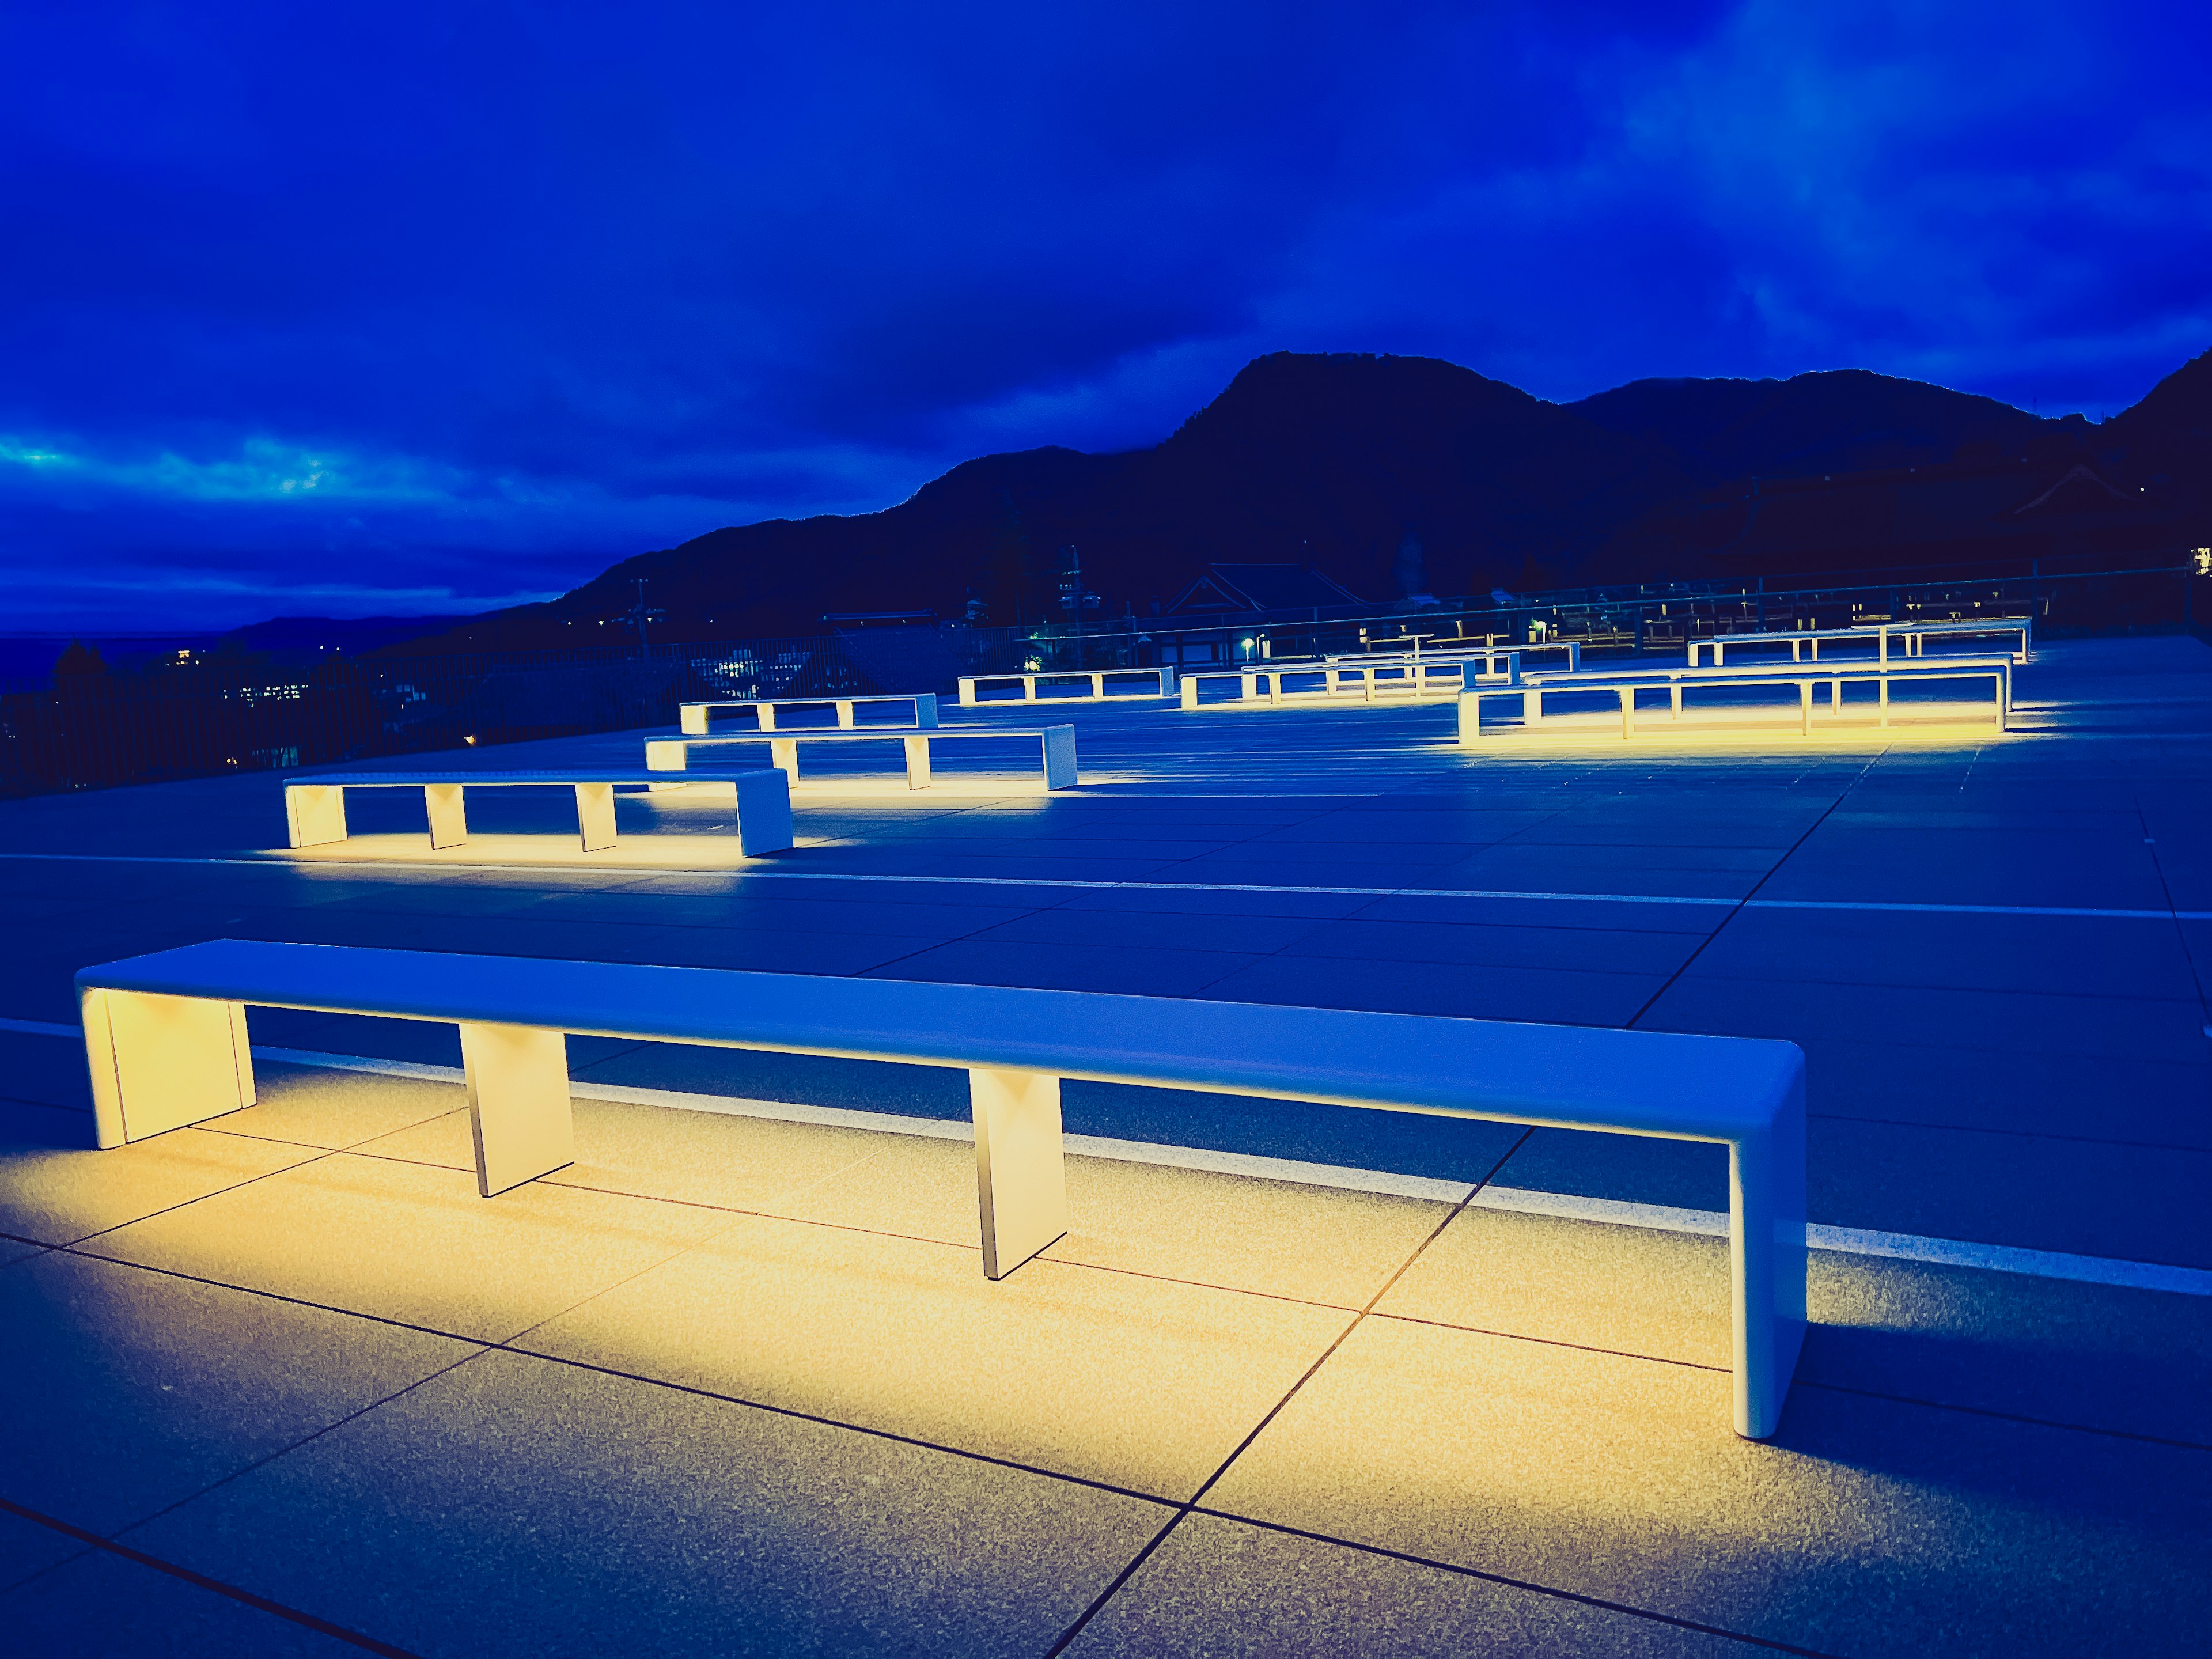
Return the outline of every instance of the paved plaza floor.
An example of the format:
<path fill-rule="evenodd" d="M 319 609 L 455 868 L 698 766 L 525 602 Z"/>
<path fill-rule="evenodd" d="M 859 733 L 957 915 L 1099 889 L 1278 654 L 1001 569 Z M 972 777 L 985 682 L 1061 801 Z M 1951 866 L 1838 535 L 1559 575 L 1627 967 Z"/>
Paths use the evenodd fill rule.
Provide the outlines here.
<path fill-rule="evenodd" d="M 796 791 L 797 848 L 744 861 L 712 804 L 669 793 L 624 802 L 621 846 L 585 858 L 558 799 L 472 798 L 471 842 L 432 857 L 417 801 L 363 798 L 346 848 L 289 855 L 278 778 L 265 774 L 0 805 L 0 1644 L 24 1654 L 828 1654 L 2185 1655 L 2212 1646 L 2212 649 L 2172 637 L 2051 644 L 2019 676 L 2014 732 L 1789 747 L 1467 754 L 1451 744 L 1451 706 L 1180 711 L 1169 706 L 947 712 L 949 720 L 1077 726 L 1083 787 L 1047 796 L 981 744 L 918 793 L 854 744 Z M 1808 1056 L 1813 1327 L 1779 1435 L 1754 1444 L 1729 1432 L 1725 1152 L 1711 1146 L 1070 1083 L 1072 1232 L 1001 1283 L 982 1278 L 962 1073 L 576 1039 L 577 1164 L 493 1200 L 478 1199 L 452 1028 L 255 1010 L 259 1104 L 115 1151 L 94 1152 L 70 976 L 81 966 L 217 936 L 915 979 L 1790 1038 Z M 637 732 L 468 751 L 454 763 L 492 768 L 635 760 Z"/>

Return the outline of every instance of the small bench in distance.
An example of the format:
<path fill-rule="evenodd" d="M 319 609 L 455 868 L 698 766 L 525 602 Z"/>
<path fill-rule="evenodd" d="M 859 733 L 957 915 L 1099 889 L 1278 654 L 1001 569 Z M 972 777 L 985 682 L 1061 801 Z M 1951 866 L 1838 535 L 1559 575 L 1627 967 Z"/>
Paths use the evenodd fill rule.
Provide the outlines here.
<path fill-rule="evenodd" d="M 678 707 L 680 732 L 690 737 L 708 735 L 711 712 L 750 708 L 756 711 L 760 732 L 776 731 L 780 711 L 830 707 L 839 729 L 855 729 L 859 708 L 882 704 L 906 704 L 911 717 L 902 724 L 922 730 L 939 726 L 938 697 L 934 692 L 842 697 L 715 700 L 681 702 Z"/>
<path fill-rule="evenodd" d="M 313 774 L 288 778 L 284 786 L 289 847 L 298 848 L 342 842 L 348 836 L 343 797 L 347 788 L 420 788 L 425 801 L 433 850 L 463 845 L 468 838 L 464 793 L 470 788 L 526 787 L 573 788 L 583 852 L 609 850 L 617 845 L 614 795 L 617 786 L 665 790 L 669 780 L 635 771 L 574 769 L 560 770 L 401 770 Z M 788 780 L 775 769 L 755 769 L 697 781 L 689 787 L 707 791 L 728 790 L 736 807 L 740 849 L 748 857 L 790 849 L 793 844 Z"/>
<path fill-rule="evenodd" d="M 480 1191 L 487 1199 L 574 1160 L 566 1033 L 965 1068 L 974 1117 L 982 1266 L 988 1278 L 1003 1278 L 1067 1230 L 1060 1084 L 1068 1078 L 1721 1144 L 1729 1147 L 1735 1430 L 1753 1439 L 1775 1432 L 1796 1362 L 1806 1321 L 1804 1056 L 1789 1042 L 1131 995 L 219 939 L 87 969 L 76 976 L 101 1148 L 241 1109 L 255 1098 L 243 1009 L 250 1005 L 450 1023 L 459 1027 Z"/>
<path fill-rule="evenodd" d="M 1013 672 L 961 677 L 957 681 L 959 704 L 963 708 L 990 707 L 1003 703 L 1054 703 L 1149 701 L 1174 696 L 1177 671 L 1171 667 L 1138 669 L 1078 670 Z M 1018 698 L 984 698 L 978 696 L 978 686 L 1018 684 L 1022 693 Z M 1039 690 L 1040 682 L 1088 682 L 1089 691 L 1073 695 Z"/>
<path fill-rule="evenodd" d="M 1990 718 L 1996 732 L 2007 731 L 2011 710 L 2011 662 L 2009 658 L 1937 658 L 1879 664 L 1865 662 L 1735 670 L 1649 666 L 1578 676 L 1529 676 L 1520 686 L 1467 690 L 1458 699 L 1457 742 L 1462 748 L 1522 740 L 1547 724 L 1541 700 L 1548 694 L 1608 692 L 1618 699 L 1621 739 L 1670 735 L 1751 737 L 1785 733 L 1779 723 L 1720 729 L 1680 726 L 1686 690 L 1790 686 L 1798 690 L 1797 737 L 1816 735 L 1814 689 L 1824 684 L 1828 689 L 1829 720 L 1842 721 L 1845 686 L 1872 683 L 1878 692 L 1872 730 L 1893 729 L 1891 689 L 1893 682 L 1991 682 Z M 1518 698 L 1522 717 L 1517 737 L 1482 725 L 1483 702 L 1500 696 Z M 1663 690 L 1670 694 L 1668 726 L 1639 725 L 1635 699 L 1638 691 Z"/>
<path fill-rule="evenodd" d="M 821 731 L 647 740 L 646 767 L 656 777 L 690 770 L 691 750 L 727 745 L 768 743 L 773 767 L 795 784 L 799 781 L 799 745 L 803 743 L 901 742 L 903 746 L 906 776 L 910 791 L 933 787 L 932 744 L 968 739 L 1033 738 L 1039 741 L 1042 774 L 1047 791 L 1078 787 L 1075 727 L 1064 725 L 1042 728 L 957 727 L 921 732 L 840 732 Z"/>

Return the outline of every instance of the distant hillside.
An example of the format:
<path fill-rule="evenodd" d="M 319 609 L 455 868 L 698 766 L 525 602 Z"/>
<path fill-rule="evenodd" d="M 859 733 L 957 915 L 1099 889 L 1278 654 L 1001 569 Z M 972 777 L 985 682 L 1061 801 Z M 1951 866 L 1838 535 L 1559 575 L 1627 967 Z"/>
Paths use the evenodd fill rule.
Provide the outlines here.
<path fill-rule="evenodd" d="M 1443 594 L 1722 574 L 1764 558 L 1779 571 L 1960 558 L 1960 549 L 2163 545 L 2206 526 L 2212 437 L 2212 352 L 2196 359 L 2113 421 L 2042 420 L 1993 400 L 1856 370 L 1778 380 L 1647 380 L 1560 406 L 1454 365 L 1425 358 L 1279 353 L 1253 361 L 1218 397 L 1157 447 L 1104 456 L 1054 448 L 990 456 L 957 466 L 900 505 L 872 514 L 734 526 L 625 561 L 558 601 L 481 617 L 438 638 L 438 647 L 599 642 L 646 576 L 665 638 L 817 633 L 825 612 L 924 611 L 954 617 L 979 598 L 994 624 L 1037 618 L 1056 597 L 1058 550 L 1072 543 L 1110 614 L 1170 601 L 1207 562 L 1312 562 L 1363 597 L 1386 604 L 1416 588 Z M 2022 514 L 2074 466 L 2089 467 L 2098 485 Z"/>

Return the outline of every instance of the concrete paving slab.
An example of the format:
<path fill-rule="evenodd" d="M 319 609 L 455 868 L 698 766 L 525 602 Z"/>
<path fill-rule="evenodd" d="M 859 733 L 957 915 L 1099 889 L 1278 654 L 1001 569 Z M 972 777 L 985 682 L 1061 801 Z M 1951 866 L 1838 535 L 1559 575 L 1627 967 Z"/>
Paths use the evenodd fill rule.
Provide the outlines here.
<path fill-rule="evenodd" d="M 0 1592 L 52 1568 L 91 1547 L 68 1534 L 0 1509 Z"/>
<path fill-rule="evenodd" d="M 317 1149 L 185 1128 L 106 1151 L 94 1150 L 91 1115 L 35 1106 L 0 1107 L 0 1232 L 45 1244 L 71 1243 L 224 1190 L 246 1185 L 322 1156 Z"/>
<path fill-rule="evenodd" d="M 334 1150 L 362 1146 L 412 1125 L 465 1109 L 465 1091 L 459 1085 L 262 1060 L 255 1064 L 256 1105 L 205 1121 L 207 1130 Z"/>
<path fill-rule="evenodd" d="M 1415 1656 L 1451 1652 L 1513 1654 L 1529 1659 L 1578 1659 L 1597 1653 L 1624 1659 L 1712 1659 L 1764 1651 L 1748 1644 L 1369 1551 L 1199 1512 L 1182 1522 L 1066 1650 L 1074 1659 L 1183 1653 L 1270 1659 L 1349 1655 Z"/>
<path fill-rule="evenodd" d="M 1343 1311 L 1035 1259 L 997 1284 L 982 1277 L 978 1249 L 774 1219 L 746 1218 L 692 1252 L 611 1289 L 529 1334 L 526 1349 L 1172 1498 L 1193 1492 L 1349 1322 Z"/>
<path fill-rule="evenodd" d="M 90 1114 L 92 1103 L 82 1039 L 73 1034 L 61 1036 L 0 1031 L 0 1098 Z M 74 1020 L 52 1023 L 74 1027 Z"/>
<path fill-rule="evenodd" d="M 133 1541 L 414 1650 L 511 1655 L 871 1653 L 893 1651 L 1039 1653 L 1159 1526 L 1165 1512 L 1146 1501 L 840 1428 L 509 1353 L 492 1352 L 139 1531 Z"/>
<path fill-rule="evenodd" d="M 1773 1443 L 1744 1443 L 1726 1432 L 1727 1373 L 1388 1320 L 1367 1320 L 1278 1416 L 1208 1497 L 1208 1508 L 1413 1554 L 1776 1642 L 1856 1655 L 2185 1650 L 2212 1608 L 2212 1588 L 2190 1564 L 2212 1545 L 2212 1514 L 2203 1501 L 2203 1453 L 1814 1389 L 1796 1390 Z"/>
<path fill-rule="evenodd" d="M 2197 1197 L 2212 1180 L 2212 1152 L 1817 1118 L 1808 1124 L 1808 1212 L 1814 1219 L 1867 1229 L 2190 1267 L 2212 1267 L 2212 1212 Z"/>
<path fill-rule="evenodd" d="M 477 1196 L 472 1174 L 348 1153 L 333 1153 L 288 1176 L 259 1182 L 106 1234 L 83 1249 L 108 1259 L 193 1275 L 332 1308 L 489 1341 L 504 1340 L 709 1237 L 731 1221 L 724 1212 L 532 1182 L 488 1200 Z M 236 1137 L 210 1137 L 248 1148 L 274 1145 Z"/>
<path fill-rule="evenodd" d="M 212 1654 L 268 1656 L 270 1659 L 340 1659 L 362 1651 L 355 1644 L 114 1553 L 95 1548 L 0 1595 L 0 1620 L 23 1650 L 60 1659 L 104 1659 L 117 1654 Z"/>
<path fill-rule="evenodd" d="M 39 1433 L 0 1436 L 0 1492 L 10 1500 L 102 1535 L 112 1535 L 475 1352 L 468 1343 L 57 1250 L 0 1275 L 0 1327 L 10 1332 L 10 1362 L 0 1370 L 0 1415 L 15 1423 L 38 1422 Z"/>

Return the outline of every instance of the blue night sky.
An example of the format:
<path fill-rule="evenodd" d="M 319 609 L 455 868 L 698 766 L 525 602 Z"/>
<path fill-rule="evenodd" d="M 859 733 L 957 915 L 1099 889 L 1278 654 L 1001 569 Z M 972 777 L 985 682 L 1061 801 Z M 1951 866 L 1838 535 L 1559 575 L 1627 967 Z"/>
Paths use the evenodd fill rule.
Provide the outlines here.
<path fill-rule="evenodd" d="M 478 609 L 568 588 L 618 558 L 733 522 L 885 507 L 963 458 L 1049 443 L 1108 450 L 1157 442 L 1257 353 L 1286 348 L 1436 355 L 1559 400 L 1648 375 L 1774 375 L 1855 365 L 2101 418 L 2212 342 L 2212 9 L 2201 4 L 1357 6 L 857 6 L 108 4 L 0 8 L 0 576 L 10 601 L 0 630 L 225 626 L 285 611 L 349 615 Z"/>

